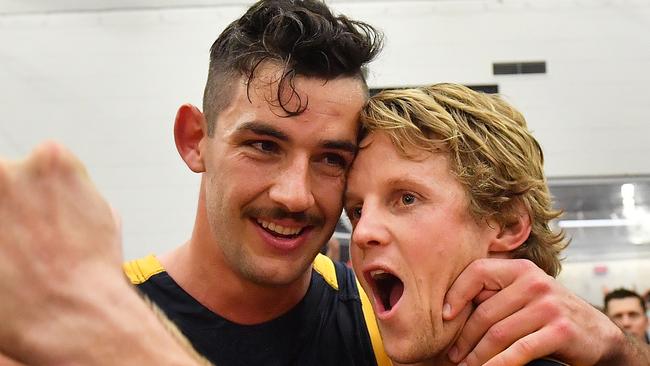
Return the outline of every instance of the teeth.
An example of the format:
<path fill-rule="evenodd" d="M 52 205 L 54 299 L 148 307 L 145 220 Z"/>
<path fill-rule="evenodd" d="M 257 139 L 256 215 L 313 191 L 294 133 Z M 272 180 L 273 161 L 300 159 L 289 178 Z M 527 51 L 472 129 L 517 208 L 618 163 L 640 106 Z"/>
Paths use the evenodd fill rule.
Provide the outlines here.
<path fill-rule="evenodd" d="M 258 219 L 257 222 L 264 228 L 282 235 L 296 235 L 301 232 L 302 228 L 303 227 L 296 228 L 292 228 L 286 227 L 276 224 L 272 222 L 269 222 Z"/>
<path fill-rule="evenodd" d="M 387 274 L 387 272 L 383 270 L 374 270 L 370 272 L 371 277 L 374 279 L 379 276 L 381 276 Z"/>

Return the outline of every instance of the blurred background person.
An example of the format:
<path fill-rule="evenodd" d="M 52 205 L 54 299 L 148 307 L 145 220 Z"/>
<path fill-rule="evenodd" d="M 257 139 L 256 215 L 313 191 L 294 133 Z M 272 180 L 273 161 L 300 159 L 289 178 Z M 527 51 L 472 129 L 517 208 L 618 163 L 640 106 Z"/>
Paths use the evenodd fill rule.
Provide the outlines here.
<path fill-rule="evenodd" d="M 620 288 L 610 292 L 605 296 L 604 303 L 604 309 L 606 314 L 622 329 L 629 334 L 634 336 L 645 342 L 650 344 L 650 340 L 647 333 L 648 323 L 648 317 L 646 313 L 646 305 L 644 299 L 636 292 L 624 288 Z"/>

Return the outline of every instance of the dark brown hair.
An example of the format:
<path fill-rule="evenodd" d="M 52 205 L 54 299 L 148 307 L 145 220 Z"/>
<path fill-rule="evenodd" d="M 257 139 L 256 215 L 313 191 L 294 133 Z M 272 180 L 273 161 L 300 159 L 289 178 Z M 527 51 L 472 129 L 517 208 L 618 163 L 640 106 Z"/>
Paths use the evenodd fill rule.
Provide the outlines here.
<path fill-rule="evenodd" d="M 280 66 L 283 72 L 278 84 L 277 103 L 288 116 L 300 114 L 306 108 L 308 101 L 299 100 L 298 106 L 289 110 L 280 96 L 288 87 L 293 97 L 297 97 L 293 83 L 296 75 L 320 78 L 330 80 L 341 76 L 358 77 L 365 84 L 365 64 L 372 60 L 381 49 L 383 36 L 369 24 L 349 19 L 342 15 L 334 15 L 323 2 L 312 0 L 263 0 L 256 3 L 240 18 L 231 23 L 221 34 L 211 47 L 209 72 L 203 99 L 203 108 L 208 124 L 208 134 L 212 136 L 218 113 L 229 104 L 232 97 L 233 83 L 243 77 L 248 85 L 255 76 L 255 69 L 264 62 L 271 62 Z"/>

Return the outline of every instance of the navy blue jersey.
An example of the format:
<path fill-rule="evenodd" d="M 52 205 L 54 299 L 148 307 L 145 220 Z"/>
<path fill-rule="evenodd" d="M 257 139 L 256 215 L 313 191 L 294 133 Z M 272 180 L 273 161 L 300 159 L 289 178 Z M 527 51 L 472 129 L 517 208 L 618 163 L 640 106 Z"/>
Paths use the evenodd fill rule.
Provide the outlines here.
<path fill-rule="evenodd" d="M 310 286 L 303 300 L 287 313 L 271 321 L 254 325 L 242 325 L 234 323 L 212 312 L 186 293 L 168 274 L 155 257 L 151 256 L 125 264 L 125 272 L 138 289 L 157 305 L 188 339 L 199 353 L 218 366 L 253 365 L 278 366 L 297 365 L 366 366 L 389 365 L 380 342 L 370 305 L 362 303 L 357 281 L 351 270 L 340 263 L 334 263 L 320 254 L 314 263 Z M 366 316 L 375 328 L 369 332 L 366 323 Z M 372 345 L 379 349 L 377 357 Z"/>

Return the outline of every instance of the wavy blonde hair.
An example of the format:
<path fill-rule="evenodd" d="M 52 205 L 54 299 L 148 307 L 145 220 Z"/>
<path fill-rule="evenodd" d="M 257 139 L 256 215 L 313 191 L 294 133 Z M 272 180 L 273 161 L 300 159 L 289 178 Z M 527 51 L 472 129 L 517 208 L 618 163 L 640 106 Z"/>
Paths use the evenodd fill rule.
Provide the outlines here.
<path fill-rule="evenodd" d="M 531 234 L 525 242 L 511 253 L 512 257 L 529 259 L 551 276 L 556 276 L 561 268 L 559 254 L 567 245 L 563 231 L 555 232 L 549 227 L 549 221 L 560 216 L 561 212 L 553 209 L 550 195 L 543 171 L 543 154 L 539 144 L 529 131 L 523 115 L 498 96 L 477 92 L 461 85 L 451 84 L 436 84 L 431 86 L 411 89 L 386 90 L 372 97 L 362 113 L 361 118 L 365 134 L 374 131 L 381 131 L 388 134 L 397 148 L 406 156 L 408 146 L 439 153 L 441 146 L 450 156 L 451 169 L 468 193 L 471 213 L 478 219 L 494 219 L 502 225 L 506 226 L 516 222 L 522 203 L 528 212 L 532 225 Z"/>

